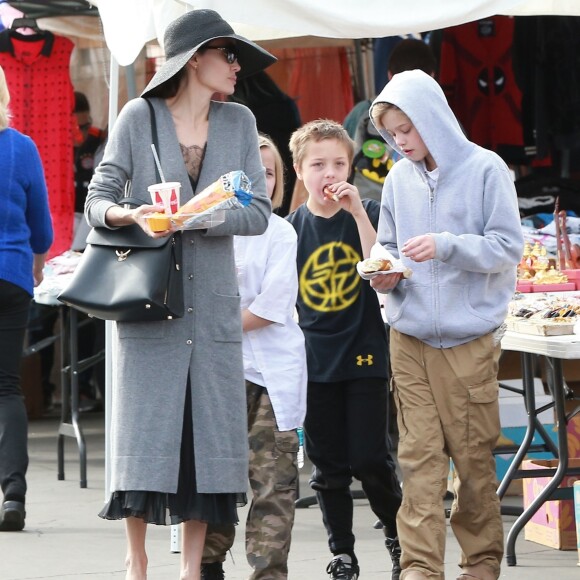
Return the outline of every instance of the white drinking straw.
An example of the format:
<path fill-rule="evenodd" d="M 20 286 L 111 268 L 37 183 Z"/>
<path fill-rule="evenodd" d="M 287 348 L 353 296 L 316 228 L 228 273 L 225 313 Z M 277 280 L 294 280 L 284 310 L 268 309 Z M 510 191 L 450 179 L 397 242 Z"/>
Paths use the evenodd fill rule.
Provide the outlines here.
<path fill-rule="evenodd" d="M 156 165 L 159 172 L 160 177 L 162 182 L 165 183 L 166 181 L 161 167 L 160 160 L 157 153 L 156 149 L 155 144 L 152 143 L 151 146 Z"/>

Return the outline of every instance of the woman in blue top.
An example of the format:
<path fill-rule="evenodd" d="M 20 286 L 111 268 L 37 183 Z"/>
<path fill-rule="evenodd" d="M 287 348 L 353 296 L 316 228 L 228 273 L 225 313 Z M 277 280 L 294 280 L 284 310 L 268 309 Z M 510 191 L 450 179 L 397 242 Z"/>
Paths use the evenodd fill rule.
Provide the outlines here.
<path fill-rule="evenodd" d="M 28 464 L 27 441 L 27 415 L 21 390 L 19 372 L 33 288 L 41 282 L 45 256 L 53 241 L 53 232 L 43 168 L 37 148 L 30 138 L 9 127 L 9 94 L 3 70 L 0 66 L 0 180 L 0 278 L 0 486 L 4 496 L 0 511 L 0 531 L 18 531 L 24 528 L 26 483 L 25 476 Z"/>

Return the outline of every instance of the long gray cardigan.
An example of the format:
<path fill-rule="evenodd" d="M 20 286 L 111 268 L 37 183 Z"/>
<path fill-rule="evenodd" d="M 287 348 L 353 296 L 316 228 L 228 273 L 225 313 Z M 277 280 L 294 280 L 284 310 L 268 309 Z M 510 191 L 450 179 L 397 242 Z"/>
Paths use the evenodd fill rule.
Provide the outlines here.
<path fill-rule="evenodd" d="M 232 246 L 232 235 L 258 235 L 266 230 L 271 207 L 266 191 L 264 172 L 259 152 L 255 119 L 248 109 L 238 104 L 211 102 L 207 148 L 197 188 L 198 192 L 225 173 L 242 169 L 252 181 L 254 200 L 244 209 L 228 211 L 225 223 L 206 231 L 188 231 L 183 233 L 183 260 L 185 315 L 182 319 L 148 323 L 117 323 L 118 348 L 117 387 L 113 392 L 111 490 L 146 490 L 175 493 L 177 486 L 187 373 L 191 378 L 192 405 L 197 491 L 203 493 L 246 492 L 247 487 L 248 459 L 245 387 L 242 362 L 240 305 Z M 105 226 L 105 211 L 122 197 L 126 179 L 132 179 L 132 196 L 151 202 L 147 187 L 156 182 L 148 105 L 139 97 L 123 108 L 109 140 L 103 160 L 97 169 L 89 188 L 85 210 L 90 226 Z M 155 109 L 161 162 L 166 181 L 181 181 L 181 204 L 193 196 L 171 115 L 163 99 L 151 99 Z"/>

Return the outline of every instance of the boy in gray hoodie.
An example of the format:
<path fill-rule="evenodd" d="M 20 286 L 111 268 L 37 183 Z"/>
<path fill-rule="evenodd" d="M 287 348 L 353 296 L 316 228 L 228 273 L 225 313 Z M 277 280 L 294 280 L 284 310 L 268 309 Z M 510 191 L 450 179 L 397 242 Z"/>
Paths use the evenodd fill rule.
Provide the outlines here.
<path fill-rule="evenodd" d="M 436 81 L 422 71 L 414 70 L 395 75 L 371 106 L 370 117 L 385 140 L 405 157 L 391 169 L 383 188 L 377 241 L 414 271 L 408 280 L 397 274 L 375 277 L 370 283 L 377 291 L 387 293 L 386 312 L 391 331 L 391 361 L 400 435 L 398 457 L 403 474 L 403 503 L 396 518 L 402 551 L 401 580 L 443 579 L 446 526 L 442 502 L 451 458 L 456 470 L 451 526 L 462 550 L 460 580 L 497 580 L 503 553 L 503 532 L 492 451 L 500 432 L 497 376 L 502 326 L 516 284 L 516 267 L 523 253 L 523 240 L 514 185 L 506 164 L 494 153 L 467 140 Z"/>

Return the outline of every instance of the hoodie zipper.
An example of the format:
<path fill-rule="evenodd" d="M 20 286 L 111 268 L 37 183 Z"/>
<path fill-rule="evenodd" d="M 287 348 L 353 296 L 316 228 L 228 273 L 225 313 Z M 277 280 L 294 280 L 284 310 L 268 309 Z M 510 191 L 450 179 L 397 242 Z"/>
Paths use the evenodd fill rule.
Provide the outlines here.
<path fill-rule="evenodd" d="M 438 286 L 439 282 L 438 269 L 434 259 L 430 261 L 431 274 L 433 282 L 433 296 L 432 300 L 433 310 L 434 330 L 435 334 L 439 339 L 441 349 L 442 347 L 439 319 L 439 312 L 440 306 L 439 301 Z M 434 231 L 434 207 L 435 197 L 438 186 L 438 179 L 432 189 L 430 183 L 426 169 L 424 176 L 429 192 L 429 231 Z"/>

